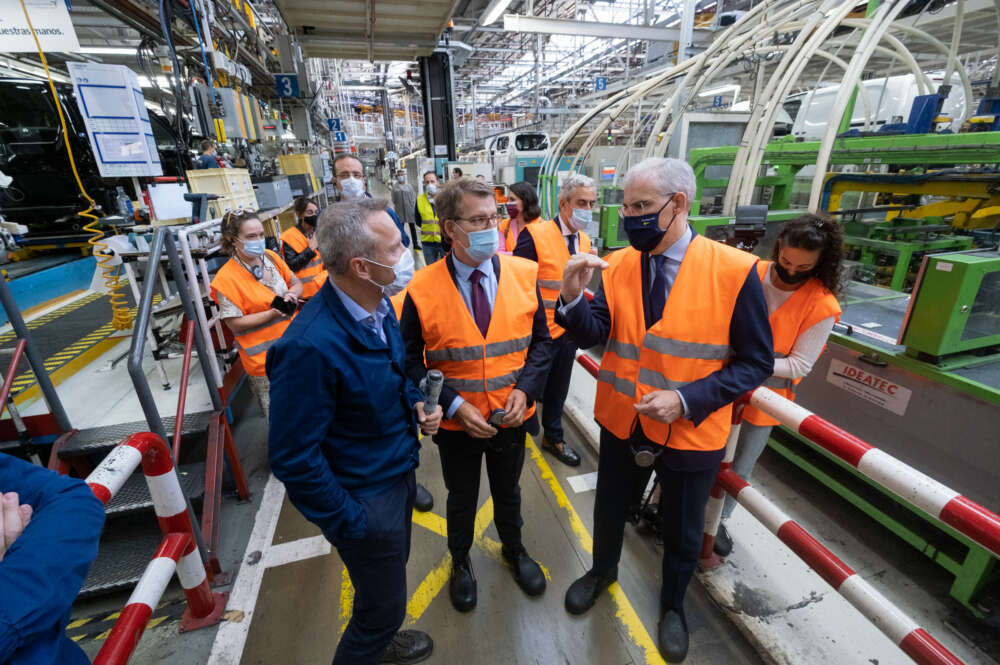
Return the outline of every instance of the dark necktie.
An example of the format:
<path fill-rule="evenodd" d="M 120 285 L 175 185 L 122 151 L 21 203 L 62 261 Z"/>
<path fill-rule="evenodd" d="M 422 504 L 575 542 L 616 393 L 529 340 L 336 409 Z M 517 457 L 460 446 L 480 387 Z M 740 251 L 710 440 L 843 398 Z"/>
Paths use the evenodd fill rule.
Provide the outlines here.
<path fill-rule="evenodd" d="M 665 269 L 666 259 L 665 255 L 655 255 L 650 257 L 653 262 L 655 271 L 650 292 L 651 319 L 651 324 L 655 325 L 662 317 L 667 297 L 668 281 Z"/>
<path fill-rule="evenodd" d="M 567 236 L 567 245 L 570 255 L 574 255 L 577 253 L 576 242 L 577 238 L 576 234 L 572 234 Z"/>
<path fill-rule="evenodd" d="M 486 275 L 476 268 L 470 276 L 470 281 L 472 285 L 471 296 L 472 311 L 476 323 L 484 338 L 487 336 L 491 315 L 489 303 L 486 293 L 481 281 Z"/>

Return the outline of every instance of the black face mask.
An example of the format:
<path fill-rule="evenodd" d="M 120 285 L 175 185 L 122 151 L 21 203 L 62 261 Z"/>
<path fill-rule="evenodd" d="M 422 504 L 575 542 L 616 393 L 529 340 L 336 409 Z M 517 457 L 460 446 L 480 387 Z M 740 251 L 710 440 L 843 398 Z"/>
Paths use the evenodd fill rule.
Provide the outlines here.
<path fill-rule="evenodd" d="M 775 262 L 774 266 L 777 274 L 781 281 L 790 285 L 794 285 L 803 283 L 813 276 L 813 270 L 805 271 L 793 274 L 789 273 L 783 266 L 776 262 Z"/>
<path fill-rule="evenodd" d="M 303 222 L 315 228 L 317 223 L 318 218 L 318 214 L 313 214 L 315 215 L 306 216 L 302 218 Z"/>

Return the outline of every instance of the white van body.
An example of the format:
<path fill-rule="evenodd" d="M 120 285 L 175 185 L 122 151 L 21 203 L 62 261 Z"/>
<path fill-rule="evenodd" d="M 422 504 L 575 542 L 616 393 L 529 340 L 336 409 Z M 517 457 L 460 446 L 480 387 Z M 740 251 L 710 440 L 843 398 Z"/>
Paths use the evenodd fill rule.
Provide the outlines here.
<path fill-rule="evenodd" d="M 908 120 L 914 99 L 920 93 L 913 74 L 897 76 L 867 80 L 862 82 L 852 116 L 851 128 L 865 129 L 865 106 L 860 96 L 864 92 L 867 96 L 871 113 L 869 130 L 874 131 L 886 124 Z M 825 133 L 832 106 L 840 87 L 837 83 L 829 86 L 789 96 L 783 104 L 785 110 L 793 119 L 791 135 L 804 140 L 821 140 Z M 952 88 L 943 105 L 941 113 L 951 118 L 950 129 L 958 132 L 966 110 L 966 101 L 959 76 L 954 75 L 951 82 Z M 934 92 L 943 81 L 943 74 L 928 75 Z"/>
<path fill-rule="evenodd" d="M 494 177 L 494 182 L 505 182 L 506 185 L 514 183 L 505 181 L 504 176 L 510 179 L 519 158 L 532 158 L 541 159 L 545 157 L 550 146 L 549 137 L 545 132 L 523 130 L 505 133 L 488 140 L 486 145 L 489 159 L 492 165 Z"/>

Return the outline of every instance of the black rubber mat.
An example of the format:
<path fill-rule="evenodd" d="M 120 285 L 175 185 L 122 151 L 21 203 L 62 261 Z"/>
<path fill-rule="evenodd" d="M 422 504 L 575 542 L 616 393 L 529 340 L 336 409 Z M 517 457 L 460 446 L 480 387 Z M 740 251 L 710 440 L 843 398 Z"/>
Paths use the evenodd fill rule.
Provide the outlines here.
<path fill-rule="evenodd" d="M 149 424 L 144 420 L 79 430 L 59 452 L 60 458 L 67 459 L 78 456 L 103 453 L 133 434 L 149 430 Z M 185 413 L 182 431 L 182 437 L 205 432 L 214 416 L 214 412 Z M 162 419 L 164 427 L 171 439 L 176 419 L 173 415 Z"/>

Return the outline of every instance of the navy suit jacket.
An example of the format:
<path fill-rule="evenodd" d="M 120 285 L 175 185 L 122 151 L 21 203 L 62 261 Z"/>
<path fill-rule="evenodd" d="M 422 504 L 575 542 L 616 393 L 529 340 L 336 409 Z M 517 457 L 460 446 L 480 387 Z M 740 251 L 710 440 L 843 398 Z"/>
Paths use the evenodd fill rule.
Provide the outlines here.
<path fill-rule="evenodd" d="M 745 393 L 761 385 L 773 372 L 773 343 L 766 302 L 756 269 L 751 269 L 748 274 L 737 298 L 730 324 L 730 343 L 732 352 L 728 363 L 725 367 L 679 389 L 687 406 L 690 419 L 696 426 L 713 412 L 736 400 Z M 610 336 L 611 316 L 604 293 L 603 280 L 592 301 L 583 300 L 563 315 L 557 308 L 555 322 L 567 329 L 582 349 L 604 345 Z M 652 325 L 649 301 L 649 254 L 643 252 L 641 292 L 647 329 Z"/>
<path fill-rule="evenodd" d="M 354 319 L 328 281 L 306 305 L 268 352 L 266 368 L 270 381 L 270 409 L 269 458 L 272 471 L 285 485 L 291 502 L 330 539 L 362 539 L 367 527 L 365 513 L 356 499 L 382 491 L 418 465 L 419 432 L 413 407 L 424 396 L 404 372 L 404 345 L 392 306 L 383 323 L 386 343 Z"/>

